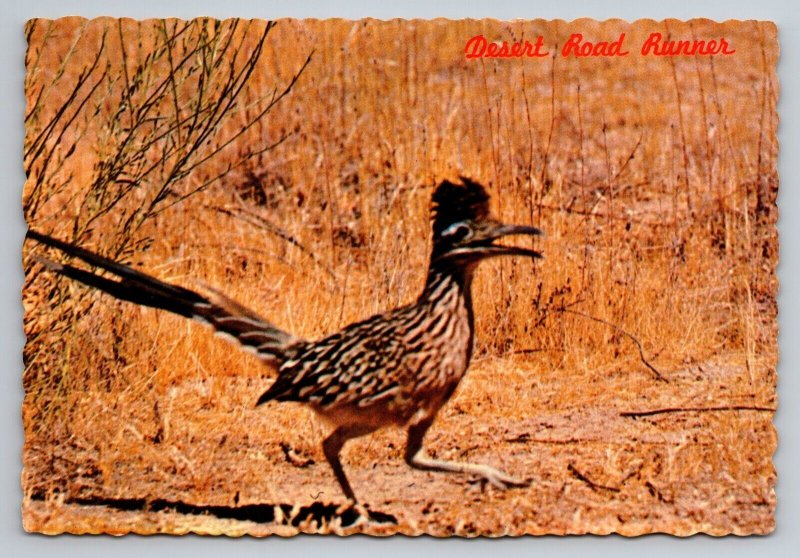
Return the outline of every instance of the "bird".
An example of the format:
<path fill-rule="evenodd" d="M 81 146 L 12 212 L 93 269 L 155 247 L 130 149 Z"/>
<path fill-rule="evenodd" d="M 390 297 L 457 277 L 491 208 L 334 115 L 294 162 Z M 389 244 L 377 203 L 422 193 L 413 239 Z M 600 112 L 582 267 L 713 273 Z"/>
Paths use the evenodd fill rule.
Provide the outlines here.
<path fill-rule="evenodd" d="M 490 198 L 484 185 L 463 176 L 457 180 L 443 180 L 435 186 L 431 199 L 432 248 L 423 290 L 414 302 L 359 321 L 318 340 L 301 339 L 281 329 L 213 287 L 204 287 L 204 294 L 166 282 L 78 246 L 30 229 L 26 237 L 104 271 L 97 273 L 69 263 L 61 263 L 36 255 L 44 268 L 104 292 L 120 300 L 168 311 L 210 325 L 217 333 L 230 338 L 278 372 L 276 379 L 256 401 L 256 407 L 272 402 L 297 402 L 307 405 L 333 428 L 322 444 L 323 453 L 345 497 L 357 505 L 358 500 L 341 463 L 340 454 L 346 442 L 389 426 L 405 428 L 408 436 L 403 458 L 410 467 L 427 471 L 469 474 L 500 489 L 529 486 L 530 481 L 512 476 L 489 465 L 432 459 L 423 448 L 423 439 L 444 405 L 448 402 L 467 371 L 472 356 L 475 330 L 471 286 L 478 263 L 493 257 L 512 256 L 540 259 L 543 255 L 534 249 L 495 243 L 498 239 L 515 235 L 539 236 L 543 232 L 534 226 L 505 224 L 490 216 Z"/>

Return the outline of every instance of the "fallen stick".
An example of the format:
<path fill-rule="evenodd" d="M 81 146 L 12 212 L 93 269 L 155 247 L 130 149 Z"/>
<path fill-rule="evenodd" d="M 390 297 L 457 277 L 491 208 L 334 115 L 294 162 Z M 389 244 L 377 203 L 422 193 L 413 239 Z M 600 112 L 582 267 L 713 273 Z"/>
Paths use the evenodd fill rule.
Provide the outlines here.
<path fill-rule="evenodd" d="M 619 413 L 621 417 L 636 418 L 661 414 L 685 412 L 709 412 L 732 411 L 746 411 L 769 412 L 775 412 L 776 408 L 748 405 L 732 405 L 728 406 L 708 407 L 679 407 L 655 409 L 644 411 L 628 411 Z"/>

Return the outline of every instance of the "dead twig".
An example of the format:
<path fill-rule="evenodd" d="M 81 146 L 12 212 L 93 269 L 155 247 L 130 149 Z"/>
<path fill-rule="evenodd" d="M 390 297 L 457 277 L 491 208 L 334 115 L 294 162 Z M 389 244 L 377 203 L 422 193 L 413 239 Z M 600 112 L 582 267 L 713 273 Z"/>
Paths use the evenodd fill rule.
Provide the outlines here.
<path fill-rule="evenodd" d="M 635 145 L 628 156 L 625 161 L 611 179 L 611 183 L 613 184 L 625 170 L 628 166 L 630 162 L 635 158 L 636 153 L 639 149 L 641 145 L 644 135 L 644 131 L 640 131 L 639 137 Z"/>
<path fill-rule="evenodd" d="M 316 463 L 314 460 L 308 457 L 302 455 L 289 444 L 285 442 L 281 442 L 280 447 L 287 462 L 297 468 L 305 468 Z M 319 495 L 313 498 L 317 499 Z M 322 492 L 318 493 L 322 495 Z"/>
<path fill-rule="evenodd" d="M 666 223 L 662 221 L 651 221 L 634 217 L 630 215 L 615 215 L 600 211 L 585 210 L 577 209 L 568 206 L 564 207 L 546 204 L 541 204 L 539 207 L 544 210 L 591 217 L 600 219 L 603 218 L 609 220 L 618 221 L 651 227 L 658 227 L 671 226 L 671 223 Z"/>
<path fill-rule="evenodd" d="M 662 408 L 643 411 L 628 411 L 619 413 L 621 417 L 636 418 L 661 414 L 687 412 L 714 412 L 737 411 L 774 412 L 777 410 L 772 407 L 748 405 L 729 405 L 727 406 L 705 407 L 676 407 Z"/>
<path fill-rule="evenodd" d="M 585 475 L 576 469 L 572 463 L 568 464 L 568 469 L 572 474 L 575 477 L 588 485 L 593 491 L 602 490 L 618 493 L 620 490 L 619 488 L 607 486 L 596 483 L 590 479 Z"/>
<path fill-rule="evenodd" d="M 240 197 L 239 199 L 240 207 L 232 209 L 225 207 L 206 205 L 205 208 L 247 223 L 252 226 L 265 231 L 298 248 L 301 252 L 307 256 L 334 281 L 338 287 L 338 278 L 335 272 L 327 265 L 318 258 L 313 251 L 308 248 L 292 235 L 265 218 L 246 208 Z"/>
<path fill-rule="evenodd" d="M 684 115 L 683 100 L 679 83 L 675 62 L 673 57 L 668 57 L 671 69 L 676 98 L 679 127 L 681 135 L 681 139 L 683 170 L 683 179 L 687 200 L 687 208 L 690 214 L 694 214 L 694 210 L 690 185 L 689 180 L 689 159 L 687 149 L 687 139 L 684 122 Z M 670 33 L 668 22 L 664 20 L 664 24 L 667 32 L 667 40 L 671 40 L 671 31 Z"/>
<path fill-rule="evenodd" d="M 617 325 L 602 319 L 576 310 L 572 310 L 568 308 L 558 308 L 555 312 L 568 313 L 574 314 L 601 323 L 610 327 L 629 338 L 636 346 L 639 352 L 640 360 L 654 375 L 657 380 L 667 383 L 669 382 L 654 366 L 649 363 L 645 357 L 642 344 L 637 338 Z"/>

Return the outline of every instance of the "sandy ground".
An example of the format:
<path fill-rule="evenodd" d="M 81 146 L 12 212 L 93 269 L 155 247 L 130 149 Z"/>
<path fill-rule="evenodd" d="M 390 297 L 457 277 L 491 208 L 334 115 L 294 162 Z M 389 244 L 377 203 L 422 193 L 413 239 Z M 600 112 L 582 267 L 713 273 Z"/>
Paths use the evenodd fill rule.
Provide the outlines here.
<path fill-rule="evenodd" d="M 402 460 L 403 432 L 391 429 L 351 443 L 344 451 L 343 462 L 356 492 L 374 518 L 366 520 L 346 505 L 330 470 L 317 446 L 324 431 L 320 427 L 310 441 L 297 432 L 285 431 L 282 439 L 259 440 L 259 421 L 274 422 L 288 407 L 260 411 L 245 409 L 229 420 L 253 420 L 253 430 L 203 428 L 203 412 L 193 414 L 201 433 L 183 441 L 176 428 L 172 443 L 161 443 L 162 464 L 144 452 L 93 474 L 77 470 L 79 491 L 55 495 L 32 494 L 22 503 L 25 529 L 42 532 L 175 533 L 191 532 L 235 536 L 293 535 L 300 532 L 480 536 L 539 534 L 619 533 L 630 536 L 663 531 L 682 536 L 700 532 L 715 534 L 766 534 L 774 528 L 775 476 L 770 459 L 776 443 L 770 402 L 759 402 L 726 392 L 743 370 L 712 364 L 671 372 L 668 383 L 658 382 L 635 370 L 623 380 L 641 383 L 641 401 L 613 400 L 613 390 L 598 404 L 576 401 L 573 406 L 547 410 L 548 385 L 530 391 L 524 372 L 509 375 L 481 401 L 474 393 L 491 382 L 496 371 L 518 365 L 494 359 L 478 363 L 427 436 L 426 445 L 437 458 L 487 463 L 532 481 L 530 487 L 501 491 L 468 477 L 411 470 Z M 256 392 L 252 380 L 228 378 L 226 389 L 247 401 Z M 498 393 L 532 391 L 530 406 L 523 396 L 508 417 L 499 416 L 505 403 Z M 213 463 L 200 463 L 204 452 L 193 450 L 214 445 Z M 624 413 L 655 411 L 653 415 L 631 416 Z M 461 403 L 478 399 L 467 412 Z M 197 390 L 188 382 L 178 390 Z"/>

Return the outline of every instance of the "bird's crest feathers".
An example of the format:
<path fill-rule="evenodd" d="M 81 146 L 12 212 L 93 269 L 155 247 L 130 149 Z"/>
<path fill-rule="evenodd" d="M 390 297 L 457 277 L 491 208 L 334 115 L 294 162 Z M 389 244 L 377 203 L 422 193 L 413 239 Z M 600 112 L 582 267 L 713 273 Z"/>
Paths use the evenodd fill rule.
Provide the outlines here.
<path fill-rule="evenodd" d="M 480 221 L 489 217 L 489 196 L 483 186 L 465 177 L 461 177 L 461 183 L 446 180 L 442 181 L 435 190 L 432 197 L 432 218 L 434 235 L 439 237 L 446 228 L 454 223 L 467 220 Z"/>

